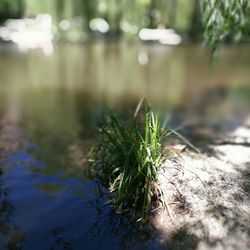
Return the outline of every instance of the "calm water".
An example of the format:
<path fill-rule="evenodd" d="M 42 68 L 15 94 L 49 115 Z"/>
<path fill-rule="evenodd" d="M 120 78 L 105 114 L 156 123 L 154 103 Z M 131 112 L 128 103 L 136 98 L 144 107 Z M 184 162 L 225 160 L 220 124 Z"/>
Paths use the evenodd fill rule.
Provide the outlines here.
<path fill-rule="evenodd" d="M 111 208 L 106 202 L 104 189 L 100 192 L 98 182 L 87 179 L 83 167 L 87 151 L 95 141 L 98 121 L 105 108 L 113 108 L 126 113 L 133 109 L 139 98 L 146 96 L 157 106 L 176 114 L 180 111 L 181 119 L 176 115 L 173 125 L 178 126 L 183 118 L 188 119 L 192 113 L 201 118 L 205 114 L 212 114 L 213 119 L 209 119 L 212 125 L 220 123 L 222 130 L 233 129 L 249 117 L 250 82 L 250 46 L 228 47 L 221 50 L 220 60 L 211 65 L 208 51 L 200 46 L 167 47 L 152 45 L 113 44 L 95 43 L 87 45 L 61 44 L 55 46 L 52 56 L 46 56 L 38 49 L 25 53 L 19 52 L 15 46 L 0 45 L 0 168 L 4 171 L 0 176 L 0 249 L 161 249 L 157 235 L 138 233 L 125 218 L 114 214 Z"/>

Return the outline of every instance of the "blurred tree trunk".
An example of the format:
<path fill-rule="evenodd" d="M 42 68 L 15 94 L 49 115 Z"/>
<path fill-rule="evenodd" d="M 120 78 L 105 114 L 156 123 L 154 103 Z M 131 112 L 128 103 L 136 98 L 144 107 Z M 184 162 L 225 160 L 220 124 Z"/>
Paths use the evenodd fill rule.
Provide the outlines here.
<path fill-rule="evenodd" d="M 120 26 L 123 16 L 124 11 L 123 6 L 123 1 L 117 0 L 116 0 L 117 6 L 117 10 L 114 20 L 115 25 L 114 30 L 113 32 L 116 37 L 119 37 L 121 35 L 121 31 Z"/>
<path fill-rule="evenodd" d="M 65 5 L 64 0 L 56 0 L 56 7 L 57 21 L 59 22 L 64 19 L 64 13 Z"/>
<path fill-rule="evenodd" d="M 176 22 L 176 19 L 178 0 L 171 0 L 171 2 L 169 14 L 169 24 L 171 27 L 171 28 L 175 26 Z"/>
<path fill-rule="evenodd" d="M 83 2 L 83 15 L 85 26 L 86 31 L 90 31 L 89 23 L 95 16 L 96 8 L 95 10 L 96 4 L 97 4 L 95 0 L 82 0 Z"/>
<path fill-rule="evenodd" d="M 26 8 L 26 2 L 23 0 L 18 0 L 17 3 L 18 8 L 17 6 L 18 11 L 17 14 L 18 18 L 20 18 L 24 17 Z"/>
<path fill-rule="evenodd" d="M 190 28 L 188 33 L 189 33 L 190 38 L 194 41 L 200 41 L 202 38 L 203 31 L 202 16 L 201 11 L 200 0 L 194 0 L 194 5 L 191 20 Z"/>
<path fill-rule="evenodd" d="M 151 0 L 148 11 L 149 24 L 148 27 L 151 28 L 155 28 L 156 25 L 155 20 L 155 14 L 156 4 L 156 0 Z"/>

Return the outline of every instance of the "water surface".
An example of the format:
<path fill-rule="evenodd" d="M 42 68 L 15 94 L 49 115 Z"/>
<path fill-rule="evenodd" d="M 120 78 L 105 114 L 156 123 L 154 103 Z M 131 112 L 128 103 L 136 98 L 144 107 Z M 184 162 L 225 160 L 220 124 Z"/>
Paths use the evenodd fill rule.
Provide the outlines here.
<path fill-rule="evenodd" d="M 98 121 L 107 107 L 127 113 L 134 109 L 136 102 L 142 97 L 147 96 L 152 103 L 176 115 L 172 122 L 173 126 L 178 126 L 183 120 L 191 118 L 193 114 L 215 127 L 219 124 L 221 131 L 232 130 L 249 117 L 249 90 L 250 46 L 228 47 L 222 48 L 220 59 L 211 66 L 209 52 L 202 47 L 190 45 L 174 47 L 120 43 L 95 43 L 91 44 L 58 44 L 54 46 L 54 53 L 50 56 L 45 56 L 39 49 L 21 53 L 14 45 L 0 45 L 0 149 L 0 166 L 3 172 L 0 176 L 0 248 L 21 249 L 54 249 L 161 249 L 157 235 L 139 233 L 124 217 L 114 214 L 95 180 L 91 180 L 86 176 L 83 166 L 86 158 L 86 154 L 95 141 Z M 210 118 L 204 118 L 208 113 Z M 177 119 L 180 113 L 181 119 Z"/>

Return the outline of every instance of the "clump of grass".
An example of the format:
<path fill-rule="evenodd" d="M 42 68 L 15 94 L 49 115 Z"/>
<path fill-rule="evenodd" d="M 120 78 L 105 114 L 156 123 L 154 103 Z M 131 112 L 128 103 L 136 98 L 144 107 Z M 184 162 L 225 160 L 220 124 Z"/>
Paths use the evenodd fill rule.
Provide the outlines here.
<path fill-rule="evenodd" d="M 128 210 L 132 212 L 133 217 L 138 218 L 147 219 L 153 204 L 159 202 L 160 192 L 157 182 L 157 175 L 160 167 L 163 161 L 163 151 L 162 142 L 164 134 L 164 130 L 160 122 L 159 115 L 152 111 L 146 102 L 141 102 L 138 106 L 131 123 L 126 123 L 112 113 L 109 116 L 108 122 L 101 129 L 101 140 L 94 148 L 92 152 L 93 160 L 90 169 L 91 175 L 99 178 L 102 182 L 110 191 L 113 203 L 118 212 L 123 212 Z M 137 115 L 144 105 L 144 111 L 142 116 Z"/>

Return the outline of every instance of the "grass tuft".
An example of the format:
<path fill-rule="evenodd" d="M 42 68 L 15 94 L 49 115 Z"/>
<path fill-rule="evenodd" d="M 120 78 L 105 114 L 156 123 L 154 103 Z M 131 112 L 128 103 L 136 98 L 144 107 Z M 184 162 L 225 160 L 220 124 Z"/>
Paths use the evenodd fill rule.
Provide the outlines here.
<path fill-rule="evenodd" d="M 118 212 L 130 211 L 135 218 L 143 219 L 147 219 L 153 204 L 159 202 L 160 191 L 157 185 L 157 177 L 159 169 L 163 161 L 163 151 L 162 142 L 164 134 L 164 130 L 160 123 L 159 115 L 152 111 L 146 102 L 141 101 L 137 108 L 131 123 L 126 123 L 113 113 L 110 114 L 105 125 L 101 127 L 101 139 L 93 149 L 91 153 L 93 157 L 90 169 L 91 175 L 99 178 L 111 193 L 112 201 Z M 139 114 L 142 110 L 143 115 Z"/>

